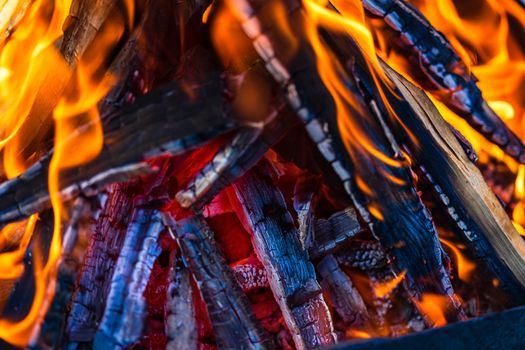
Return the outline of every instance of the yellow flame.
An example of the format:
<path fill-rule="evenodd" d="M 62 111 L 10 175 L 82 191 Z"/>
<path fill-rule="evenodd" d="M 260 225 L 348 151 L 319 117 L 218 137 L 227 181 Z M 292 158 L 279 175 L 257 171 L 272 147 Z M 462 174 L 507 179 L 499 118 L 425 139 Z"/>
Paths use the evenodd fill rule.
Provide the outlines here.
<path fill-rule="evenodd" d="M 33 233 L 38 216 L 35 214 L 26 221 L 12 224 L 5 227 L 2 231 L 2 237 L 14 228 L 13 226 L 20 227 L 24 227 L 25 225 L 24 231 L 19 244 L 16 250 L 2 253 L 0 253 L 0 280 L 13 279 L 19 278 L 24 271 L 23 258 Z"/>
<path fill-rule="evenodd" d="M 19 151 L 24 145 L 23 139 L 13 140 L 28 116 L 40 86 L 51 68 L 60 71 L 65 64 L 52 44 L 62 35 L 62 25 L 69 11 L 71 0 L 50 1 L 36 0 L 31 6 L 15 31 L 0 53 L 0 70 L 1 74 L 0 93 L 0 111 L 2 115 L 0 123 L 0 148 L 7 147 L 9 148 L 4 155 L 4 165 L 8 177 L 16 176 L 26 168 L 23 160 L 19 159 Z"/>

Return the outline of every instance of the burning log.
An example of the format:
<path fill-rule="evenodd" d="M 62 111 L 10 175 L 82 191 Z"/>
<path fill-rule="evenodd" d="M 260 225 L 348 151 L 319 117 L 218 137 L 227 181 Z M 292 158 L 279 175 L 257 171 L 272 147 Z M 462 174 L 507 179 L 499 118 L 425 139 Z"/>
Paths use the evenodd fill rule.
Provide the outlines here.
<path fill-rule="evenodd" d="M 301 247 L 296 230 L 281 193 L 274 189 L 269 174 L 274 173 L 268 164 L 266 167 L 255 168 L 234 184 L 236 195 L 242 205 L 242 209 L 239 214 L 246 226 L 253 234 L 252 241 L 257 254 L 267 271 L 270 286 L 285 318 L 286 323 L 292 334 L 297 349 L 311 349 L 334 343 L 336 339 L 333 330 L 332 320 L 315 276 L 313 265 L 309 262 L 307 254 Z"/>
<path fill-rule="evenodd" d="M 192 348 L 218 345 L 219 349 L 250 348 L 313 349 L 332 345 L 341 337 L 397 335 L 443 324 L 502 307 L 492 293 L 522 304 L 525 285 L 525 244 L 475 167 L 476 152 L 460 132 L 444 122 L 424 93 L 395 73 L 378 58 L 373 44 L 386 53 L 391 43 L 402 60 L 414 63 L 406 73 L 514 158 L 504 171 L 517 171 L 516 196 L 508 199 L 508 210 L 523 210 L 525 167 L 524 145 L 483 100 L 474 78 L 449 43 L 416 9 L 402 0 L 363 0 L 367 22 L 375 27 L 376 43 L 365 24 L 360 0 L 349 7 L 337 0 L 325 4 L 311 0 L 137 1 L 146 15 L 132 34 L 130 1 L 98 0 L 91 4 L 84 0 L 73 0 L 63 38 L 41 39 L 36 48 L 61 46 L 60 63 L 46 70 L 28 93 L 34 95 L 18 114 L 28 115 L 4 153 L 4 173 L 10 180 L 0 185 L 0 248 L 0 252 L 25 251 L 26 242 L 2 246 L 14 222 L 43 211 L 24 259 L 24 268 L 2 313 L 7 328 L 23 324 L 33 336 L 30 343 L 0 330 L 0 336 L 22 346 L 84 348 Z M 59 98 L 84 100 L 85 87 L 67 83 L 80 58 L 99 66 L 89 83 L 109 68 L 120 79 L 99 106 L 103 135 L 102 150 L 78 166 L 58 156 L 71 139 L 60 138 L 61 114 L 57 111 L 57 132 L 51 136 L 49 115 Z M 52 196 L 56 219 L 65 216 L 56 202 L 92 196 L 112 183 L 124 182 L 141 175 L 141 181 L 110 186 L 108 199 L 97 222 L 79 271 L 81 245 L 74 247 L 76 213 L 70 220 L 63 247 L 57 278 L 34 276 L 41 262 L 54 261 L 50 208 Z M 474 256 L 493 273 L 468 282 L 461 273 L 462 253 Z M 75 118 L 74 135 L 99 124 Z M 111 45 L 98 57 L 95 44 L 109 33 Z M 12 77 L 2 55 L 0 85 Z M 32 9 L 55 15 L 60 6 Z M 47 154 L 18 177 L 10 179 L 43 154 Z M 47 281 L 43 298 L 37 293 L 43 280 Z M 56 153 L 48 152 L 54 135 Z M 21 154 L 17 167 L 9 162 Z M 173 237 L 161 236 L 165 226 Z M 34 319 L 22 320 L 33 311 Z M 476 285 L 484 278 L 488 286 Z"/>
<path fill-rule="evenodd" d="M 472 164 L 444 121 L 423 92 L 384 65 L 385 70 L 395 83 L 403 97 L 409 102 L 413 112 L 405 106 L 404 122 L 407 129 L 395 122 L 396 131 L 404 134 L 416 160 L 423 165 L 444 205 L 478 258 L 487 264 L 502 283 L 502 287 L 512 294 L 515 302 L 520 304 L 523 297 L 522 291 L 525 284 L 524 268 L 525 245 L 496 197 L 486 184 L 477 168 Z M 407 133 L 408 129 L 421 135 L 419 144 L 410 143 Z M 436 177 L 431 174 L 441 174 Z"/>
<path fill-rule="evenodd" d="M 170 255 L 170 270 L 168 282 L 166 306 L 165 333 L 168 339 L 166 346 L 167 350 L 189 350 L 198 348 L 195 313 L 192 296 L 192 290 L 190 282 L 190 273 L 185 267 L 181 258 L 177 256 L 177 252 L 173 251 Z"/>
<path fill-rule="evenodd" d="M 62 196 L 63 200 L 69 199 L 83 193 L 89 194 L 113 182 L 123 181 L 131 176 L 141 175 L 151 171 L 148 165 L 140 163 L 150 158 L 164 154 L 178 154 L 202 144 L 214 137 L 234 127 L 234 120 L 230 118 L 223 97 L 221 78 L 218 74 L 213 78 L 209 78 L 207 82 L 188 86 L 186 81 L 175 82 L 139 99 L 131 106 L 109 117 L 104 124 L 104 148 L 94 160 L 83 166 L 65 171 L 61 176 Z M 19 177 L 0 185 L 0 225 L 20 220 L 50 206 L 47 184 L 50 155 L 35 164 Z M 203 111 L 197 100 L 205 100 L 209 103 L 210 109 Z"/>
<path fill-rule="evenodd" d="M 363 4 L 369 15 L 381 17 L 387 25 L 397 33 L 398 39 L 391 41 L 400 47 L 404 53 L 411 53 L 412 57 L 407 58 L 412 63 L 411 68 L 415 70 L 411 76 L 423 86 L 433 92 L 434 96 L 442 101 L 452 110 L 467 120 L 470 125 L 501 148 L 508 154 L 521 163 L 525 163 L 525 145 L 505 124 L 488 105 L 476 85 L 476 78 L 472 75 L 444 36 L 432 27 L 425 17 L 421 15 L 417 9 L 403 0 L 378 1 L 374 0 L 364 0 Z"/>
<path fill-rule="evenodd" d="M 223 349 L 236 349 L 240 348 L 253 349 L 266 349 L 273 348 L 272 342 L 265 332 L 261 329 L 250 308 L 248 301 L 236 281 L 231 271 L 213 242 L 213 234 L 202 217 L 196 216 L 176 222 L 171 216 L 164 216 L 165 223 L 176 233 L 177 241 L 181 249 L 181 253 L 196 281 L 207 307 L 208 312 L 217 340 L 218 348 Z"/>
<path fill-rule="evenodd" d="M 118 259 L 115 268 L 104 314 L 94 339 L 93 346 L 100 349 L 108 347 L 115 348 L 124 348 L 131 345 L 137 341 L 142 332 L 146 306 L 142 295 L 146 287 L 153 264 L 160 252 L 157 242 L 158 237 L 162 229 L 161 217 L 158 211 L 146 209 L 135 209 Z"/>
<path fill-rule="evenodd" d="M 370 150 L 354 142 L 345 143 L 339 134 L 333 98 L 322 84 L 321 79 L 315 67 L 315 60 L 308 46 L 301 47 L 293 60 L 284 63 L 284 52 L 277 51 L 285 40 L 282 34 L 271 25 L 271 13 L 264 23 L 258 15 L 265 12 L 265 7 L 257 2 L 232 3 L 238 13 L 246 35 L 253 41 L 254 48 L 265 62 L 268 70 L 284 90 L 289 103 L 302 119 L 310 136 L 320 151 L 338 175 L 362 216 L 383 245 L 395 254 L 397 272 L 407 271 L 408 290 L 416 300 L 424 293 L 439 293 L 449 296 L 449 315 L 452 319 L 463 318 L 458 301 L 453 294 L 452 285 L 442 263 L 442 256 L 446 255 L 440 246 L 432 220 L 427 210 L 423 205 L 413 186 L 409 168 L 399 149 L 385 130 L 381 115 L 372 115 L 376 110 L 361 99 L 357 83 L 345 78 L 346 86 L 360 102 L 359 106 L 344 106 L 352 111 L 347 117 L 353 117 L 353 130 L 372 142 L 378 151 L 393 161 L 387 162 L 378 162 L 375 155 L 370 155 Z M 299 22 L 303 15 L 298 4 L 291 3 L 286 10 L 292 24 Z M 374 188 L 356 188 L 355 181 L 363 182 L 364 178 L 374 184 Z M 357 181 L 350 174 L 355 168 Z M 345 63 L 353 56 L 345 56 Z"/>

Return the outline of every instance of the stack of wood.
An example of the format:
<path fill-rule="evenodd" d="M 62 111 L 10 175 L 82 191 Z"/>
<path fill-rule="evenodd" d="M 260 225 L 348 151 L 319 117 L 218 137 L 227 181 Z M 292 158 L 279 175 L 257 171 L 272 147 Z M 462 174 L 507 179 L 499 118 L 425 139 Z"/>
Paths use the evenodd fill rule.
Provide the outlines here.
<path fill-rule="evenodd" d="M 27 346 L 34 348 L 157 349 L 315 349 L 358 338 L 399 336 L 450 323 L 454 325 L 392 341 L 403 348 L 430 346 L 440 339 L 494 330 L 523 318 L 521 309 L 502 313 L 497 319 L 457 322 L 523 304 L 525 300 L 525 244 L 476 165 L 477 157 L 467 140 L 441 117 L 426 93 L 434 95 L 517 162 L 525 163 L 525 146 L 487 105 L 468 70 L 444 36 L 432 27 L 419 11 L 404 0 L 361 1 L 366 17 L 392 38 L 392 47 L 413 66 L 406 78 L 367 51 L 347 32 L 319 26 L 312 37 L 312 0 L 136 1 L 137 18 L 126 26 L 105 67 L 118 81 L 99 106 L 105 142 L 98 156 L 79 167 L 64 170 L 60 175 L 61 197 L 70 212 L 63 229 L 63 244 L 55 291 Z M 34 285 L 32 254 L 35 245 L 49 250 L 53 219 L 48 188 L 48 174 L 52 149 L 23 174 L 0 185 L 0 224 L 5 225 L 42 213 L 24 259 L 26 269 L 5 298 L 1 317 L 16 321 L 23 319 L 32 304 Z M 73 0 L 59 49 L 71 69 L 89 53 L 108 20 L 117 17 L 127 24 L 124 3 L 116 0 Z M 24 129 L 32 127 L 34 119 L 50 114 L 70 77 L 50 77 L 40 91 Z M 470 280 L 458 278 L 460 258 L 457 247 L 477 266 Z M 44 123 L 28 134 L 40 148 L 49 141 L 51 124 Z M 345 96 L 338 96 L 319 63 L 330 63 Z M 384 346 L 384 340 L 348 345 L 348 349 L 374 349 Z M 338 0 L 318 10 L 342 17 Z M 472 336 L 457 337 L 454 349 L 476 344 Z M 330 55 L 322 62 L 314 37 Z M 516 334 L 509 336 L 508 347 L 523 343 Z M 12 14 L 9 26 L 16 28 L 18 14 Z"/>

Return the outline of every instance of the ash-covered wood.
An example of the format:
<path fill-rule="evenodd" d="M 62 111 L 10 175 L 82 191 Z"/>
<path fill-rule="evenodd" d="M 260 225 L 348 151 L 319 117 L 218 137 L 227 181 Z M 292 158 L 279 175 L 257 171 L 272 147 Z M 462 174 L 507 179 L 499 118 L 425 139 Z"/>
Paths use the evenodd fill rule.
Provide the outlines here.
<path fill-rule="evenodd" d="M 360 233 L 364 231 L 364 229 L 358 221 L 357 214 L 353 208 L 349 207 L 342 211 L 332 215 L 327 219 L 320 219 L 316 220 L 314 226 L 315 241 L 309 251 L 310 258 L 315 259 L 333 253 L 348 244 L 351 239 Z"/>
<path fill-rule="evenodd" d="M 369 326 L 368 321 L 369 316 L 367 308 L 360 294 L 353 284 L 351 280 L 341 269 L 337 261 L 332 255 L 328 255 L 321 260 L 317 265 L 317 270 L 322 278 L 321 283 L 324 289 L 329 293 L 330 299 L 335 311 L 344 322 L 346 326 L 355 329 L 364 329 Z"/>
<path fill-rule="evenodd" d="M 165 310 L 165 331 L 167 339 L 166 350 L 192 350 L 198 348 L 197 335 L 197 323 L 195 317 L 195 311 L 193 303 L 193 291 L 190 283 L 191 279 L 190 272 L 185 266 L 181 258 L 176 251 L 172 251 L 170 255 L 170 269 L 168 279 L 167 294 Z"/>
<path fill-rule="evenodd" d="M 115 262 L 121 250 L 132 211 L 132 202 L 129 185 L 115 185 L 110 187 L 108 197 L 95 225 L 89 245 L 86 250 L 85 256 L 79 271 L 80 276 L 76 285 L 67 321 L 66 340 L 69 348 L 74 349 L 82 347 L 82 343 L 90 343 L 93 339 L 105 307 L 115 266 Z"/>
<path fill-rule="evenodd" d="M 163 228 L 160 214 L 157 210 L 143 209 L 134 209 L 130 223 L 114 270 L 105 310 L 93 343 L 95 349 L 113 348 L 118 349 L 126 348 L 136 342 L 142 333 L 146 305 L 142 295 L 146 287 L 153 264 L 160 253 L 160 249 L 157 243 L 158 237 Z"/>
<path fill-rule="evenodd" d="M 335 342 L 336 338 L 333 332 L 332 320 L 315 275 L 313 265 L 309 262 L 307 254 L 302 248 L 291 216 L 287 208 L 282 194 L 274 187 L 271 176 L 275 174 L 270 165 L 266 164 L 252 170 L 234 184 L 235 192 L 242 206 L 239 214 L 241 219 L 252 234 L 252 242 L 258 257 L 265 267 L 268 273 L 269 284 L 280 307 L 287 325 L 293 336 L 295 345 L 299 349 L 309 349 L 318 348 Z"/>
<path fill-rule="evenodd" d="M 215 244 L 213 237 L 213 233 L 201 216 L 196 216 L 176 222 L 170 215 L 164 215 L 164 221 L 176 235 L 178 244 L 185 262 L 195 279 L 207 308 L 208 313 L 214 332 L 219 349 L 269 349 L 273 348 L 272 340 L 261 327 L 253 314 L 248 301 L 234 278 L 233 274 Z"/>

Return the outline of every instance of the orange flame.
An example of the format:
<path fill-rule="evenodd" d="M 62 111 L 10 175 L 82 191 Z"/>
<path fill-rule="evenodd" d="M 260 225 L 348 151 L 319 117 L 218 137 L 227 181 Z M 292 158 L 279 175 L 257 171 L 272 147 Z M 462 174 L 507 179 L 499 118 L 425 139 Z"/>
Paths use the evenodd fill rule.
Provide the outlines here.
<path fill-rule="evenodd" d="M 40 86 L 51 69 L 55 72 L 62 72 L 67 70 L 67 66 L 54 47 L 54 43 L 62 34 L 62 25 L 69 11 L 71 0 L 50 1 L 36 0 L 31 6 L 15 31 L 0 53 L 0 109 L 2 113 L 2 119 L 0 123 L 0 148 L 6 147 L 4 154 L 4 164 L 7 177 L 13 177 L 21 173 L 26 168 L 25 161 L 19 157 L 20 149 L 24 147 L 24 137 L 15 138 L 22 125 L 25 121 L 35 100 Z M 52 9 L 51 16 L 48 10 Z"/>
<path fill-rule="evenodd" d="M 448 304 L 448 298 L 442 295 L 426 293 L 422 297 L 420 301 L 415 301 L 418 307 L 426 317 L 428 317 L 432 322 L 434 327 L 439 327 L 443 326 L 447 324 L 444 311 Z"/>
<path fill-rule="evenodd" d="M 28 246 L 33 233 L 38 216 L 35 214 L 26 221 L 24 222 L 14 223 L 5 227 L 2 231 L 2 238 L 14 229 L 25 227 L 19 244 L 16 250 L 2 253 L 0 255 L 0 280 L 6 280 L 19 278 L 22 275 L 24 268 L 22 261 L 24 255 Z"/>
<path fill-rule="evenodd" d="M 440 236 L 440 241 L 453 252 L 457 264 L 457 268 L 458 276 L 462 281 L 468 282 L 470 277 L 472 273 L 475 269 L 476 265 L 464 257 L 464 256 L 455 244 L 441 237 Z"/>
<path fill-rule="evenodd" d="M 406 273 L 406 271 L 402 271 L 401 273 L 390 280 L 383 283 L 378 284 L 374 286 L 374 291 L 375 295 L 379 298 L 381 298 L 389 296 L 396 287 L 404 280 Z"/>
<path fill-rule="evenodd" d="M 133 1 L 125 0 L 129 24 L 110 20 L 98 35 L 91 50 L 96 51 L 96 55 L 86 53 L 78 64 L 65 91 L 60 91 L 56 97 L 58 102 L 52 114 L 55 127 L 53 156 L 50 163 L 48 180 L 50 198 L 54 213 L 54 230 L 46 261 L 37 243 L 32 247 L 35 284 L 34 296 L 30 310 L 21 321 L 16 322 L 0 319 L 0 338 L 22 348 L 38 335 L 38 325 L 42 320 L 52 300 L 56 283 L 57 269 L 61 256 L 61 226 L 64 214 L 60 191 L 60 173 L 65 169 L 77 166 L 94 158 L 102 148 L 103 136 L 96 104 L 108 91 L 112 79 L 105 76 L 106 58 L 123 29 L 122 25 L 130 25 L 134 15 Z M 27 159 L 20 158 L 20 151 L 25 141 L 20 129 L 35 101 L 42 82 L 51 74 L 56 74 L 57 78 L 64 77 L 58 72 L 68 72 L 65 77 L 71 77 L 70 69 L 55 49 L 56 41 L 62 34 L 62 26 L 69 11 L 71 0 L 36 0 L 0 53 L 0 108 L 4 115 L 0 122 L 0 148 L 4 147 L 4 164 L 6 175 L 11 178 L 25 171 Z M 22 259 L 25 253 L 37 219 L 35 214 L 27 222 L 17 250 L 0 254 L 0 280 L 17 278 L 23 271 Z M 19 230 L 20 223 L 7 226 L 0 234 L 0 243 L 5 242 L 13 230 Z"/>

